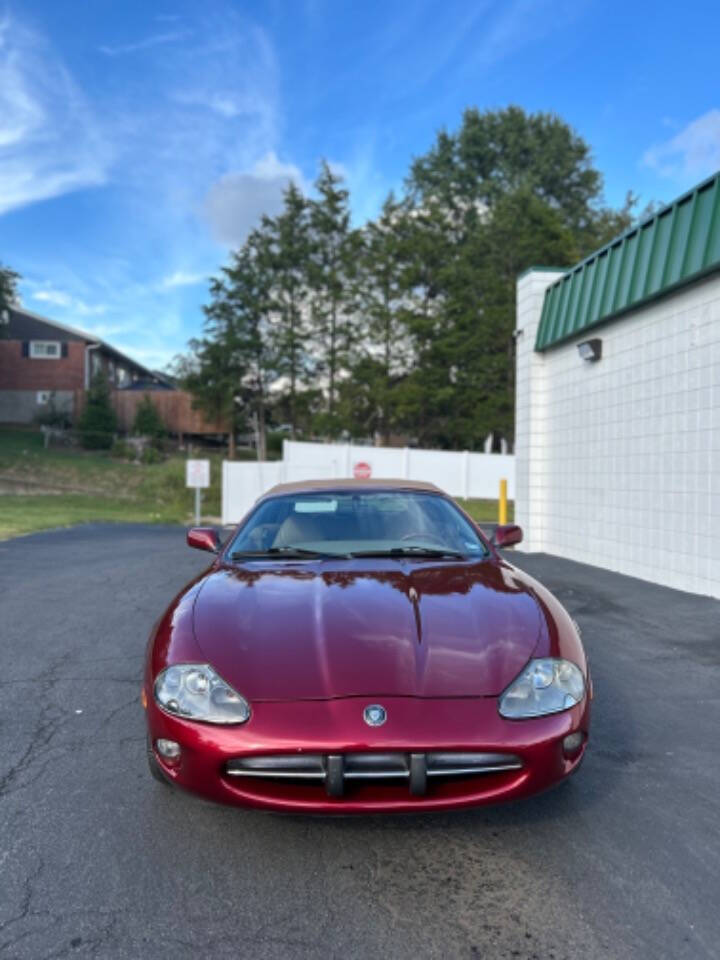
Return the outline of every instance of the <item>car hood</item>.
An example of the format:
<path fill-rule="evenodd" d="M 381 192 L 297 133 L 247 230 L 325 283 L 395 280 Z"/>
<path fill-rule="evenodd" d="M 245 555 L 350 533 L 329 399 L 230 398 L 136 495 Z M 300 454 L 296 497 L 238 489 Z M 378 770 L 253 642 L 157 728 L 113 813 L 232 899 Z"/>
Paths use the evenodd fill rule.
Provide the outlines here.
<path fill-rule="evenodd" d="M 234 568 L 222 567 L 209 574 L 195 600 L 194 633 L 204 655 L 221 676 L 249 700 L 324 699 L 353 696 L 467 697 L 497 695 L 516 677 L 537 646 L 542 622 L 538 604 L 512 567 L 492 560 L 477 562 L 355 561 L 329 569 L 327 564 L 248 565 Z"/>

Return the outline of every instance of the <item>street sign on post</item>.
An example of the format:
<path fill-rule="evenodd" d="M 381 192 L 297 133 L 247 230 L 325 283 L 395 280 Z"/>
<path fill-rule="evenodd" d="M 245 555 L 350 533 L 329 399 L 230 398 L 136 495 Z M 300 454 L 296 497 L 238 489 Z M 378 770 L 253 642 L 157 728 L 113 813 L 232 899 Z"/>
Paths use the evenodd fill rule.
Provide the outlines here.
<path fill-rule="evenodd" d="M 200 523 L 201 489 L 210 487 L 210 461 L 206 459 L 188 459 L 186 462 L 186 487 L 195 489 L 195 523 L 198 527 Z"/>

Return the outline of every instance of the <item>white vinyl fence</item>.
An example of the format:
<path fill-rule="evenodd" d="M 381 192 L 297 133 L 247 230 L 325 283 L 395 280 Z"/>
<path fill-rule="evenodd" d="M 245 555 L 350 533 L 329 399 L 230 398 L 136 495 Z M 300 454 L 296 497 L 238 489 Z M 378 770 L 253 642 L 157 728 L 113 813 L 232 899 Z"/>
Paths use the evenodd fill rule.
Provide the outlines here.
<path fill-rule="evenodd" d="M 241 462 L 223 462 L 222 489 L 222 524 L 236 523 L 244 516 L 258 498 L 276 483 L 320 479 L 349 478 L 369 475 L 373 479 L 399 478 L 430 482 L 454 497 L 497 499 L 501 479 L 507 479 L 509 499 L 513 499 L 515 491 L 515 455 L 439 451 L 431 450 L 284 441 L 282 461 Z"/>

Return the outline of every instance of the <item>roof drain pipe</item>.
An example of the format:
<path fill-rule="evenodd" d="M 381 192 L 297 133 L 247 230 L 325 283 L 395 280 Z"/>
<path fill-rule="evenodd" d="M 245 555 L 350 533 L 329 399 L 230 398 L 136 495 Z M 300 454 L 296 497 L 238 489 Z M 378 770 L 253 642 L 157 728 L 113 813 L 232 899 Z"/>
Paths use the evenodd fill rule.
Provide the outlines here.
<path fill-rule="evenodd" d="M 97 349 L 102 345 L 98 342 L 86 344 L 85 349 L 85 390 L 89 389 L 91 381 L 90 368 L 90 351 Z"/>

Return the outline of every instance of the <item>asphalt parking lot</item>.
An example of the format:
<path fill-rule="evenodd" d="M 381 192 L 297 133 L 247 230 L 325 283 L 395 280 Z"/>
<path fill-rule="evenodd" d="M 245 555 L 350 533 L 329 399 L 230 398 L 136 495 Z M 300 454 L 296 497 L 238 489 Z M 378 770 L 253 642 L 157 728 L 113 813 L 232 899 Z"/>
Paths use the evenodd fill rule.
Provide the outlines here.
<path fill-rule="evenodd" d="M 513 559 L 555 591 L 581 626 L 593 669 L 596 695 L 592 745 L 577 778 L 554 792 L 513 805 L 458 814 L 415 817 L 318 819 L 278 816 L 219 807 L 161 787 L 145 771 L 143 718 L 138 696 L 144 646 L 152 623 L 182 584 L 207 561 L 184 547 L 184 531 L 175 528 L 97 525 L 0 542 L 0 690 L 0 958 L 342 957 L 625 958 L 716 958 L 720 953 L 720 604 L 551 557 L 517 554 Z"/>

